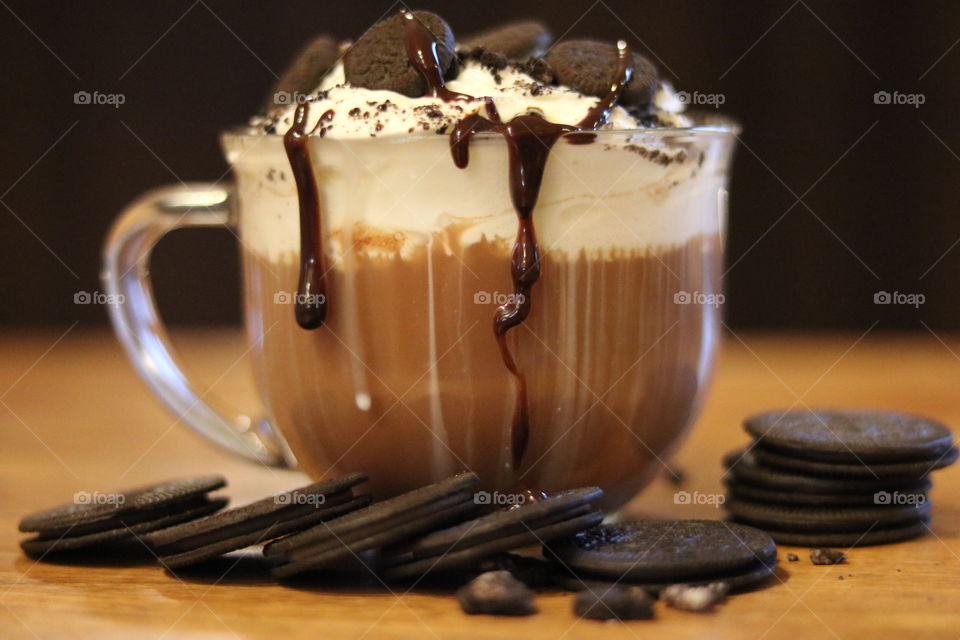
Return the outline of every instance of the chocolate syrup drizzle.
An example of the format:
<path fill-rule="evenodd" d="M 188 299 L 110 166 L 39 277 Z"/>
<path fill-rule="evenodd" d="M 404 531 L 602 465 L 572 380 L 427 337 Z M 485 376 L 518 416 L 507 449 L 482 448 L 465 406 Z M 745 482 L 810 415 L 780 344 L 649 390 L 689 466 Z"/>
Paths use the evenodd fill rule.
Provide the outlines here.
<path fill-rule="evenodd" d="M 284 145 L 297 188 L 299 208 L 301 264 L 295 304 L 295 315 L 297 323 L 304 329 L 317 329 L 324 323 L 327 311 L 326 271 L 323 244 L 319 192 L 309 153 L 308 140 L 313 135 L 334 117 L 334 110 L 324 112 L 312 130 L 307 134 L 306 124 L 309 113 L 309 105 L 303 102 L 296 109 L 292 126 L 284 136 Z"/>
<path fill-rule="evenodd" d="M 487 115 L 471 114 L 456 124 L 450 135 L 450 148 L 454 163 L 460 168 L 468 166 L 470 141 L 476 133 L 493 132 L 502 135 L 508 147 L 510 194 L 518 219 L 518 229 L 511 261 L 513 292 L 512 300 L 498 308 L 493 320 L 494 333 L 505 365 L 518 382 L 511 436 L 513 469 L 519 469 L 528 444 L 530 430 L 526 378 L 515 361 L 506 340 L 508 331 L 525 321 L 531 310 L 533 286 L 540 276 L 540 254 L 533 217 L 547 160 L 554 144 L 563 135 L 576 144 L 591 143 L 596 136 L 591 132 L 604 124 L 633 73 L 631 52 L 624 41 L 618 42 L 618 66 L 609 91 L 576 125 L 553 123 L 535 113 L 521 114 L 504 123 L 490 97 L 474 97 L 446 89 L 439 61 L 436 38 L 410 11 L 402 10 L 408 59 L 422 76 L 427 88 L 426 95 L 446 101 L 482 102 Z M 326 287 L 318 192 L 305 141 L 333 114 L 327 111 L 309 134 L 305 134 L 307 104 L 297 107 L 293 125 L 283 138 L 297 185 L 300 209 L 301 247 L 301 266 L 296 313 L 297 322 L 306 329 L 320 327 L 326 315 Z M 311 298 L 308 294 L 323 294 L 321 304 L 308 307 L 300 302 Z"/>

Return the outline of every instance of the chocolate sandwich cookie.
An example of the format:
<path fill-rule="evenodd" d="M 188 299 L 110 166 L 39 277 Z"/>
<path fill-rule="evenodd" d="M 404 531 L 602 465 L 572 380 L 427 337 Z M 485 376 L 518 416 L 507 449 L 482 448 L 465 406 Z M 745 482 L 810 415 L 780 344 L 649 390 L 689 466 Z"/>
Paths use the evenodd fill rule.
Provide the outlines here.
<path fill-rule="evenodd" d="M 603 518 L 602 513 L 593 509 L 589 503 L 603 495 L 599 488 L 586 488 L 564 492 L 555 496 L 503 511 L 496 511 L 444 530 L 433 533 L 406 545 L 385 550 L 383 557 L 384 577 L 395 580 L 417 578 L 427 574 L 470 568 L 490 557 L 512 549 L 545 542 L 574 534 L 599 524 Z"/>
<path fill-rule="evenodd" d="M 175 479 L 140 487 L 109 492 L 77 492 L 72 503 L 57 506 L 27 515 L 19 522 L 19 530 L 23 532 L 41 532 L 47 536 L 61 534 L 69 530 L 76 533 L 88 533 L 114 527 L 116 517 L 127 516 L 133 520 L 145 513 L 158 512 L 167 507 L 199 498 L 226 485 L 226 479 L 219 475 L 208 475 Z"/>
<path fill-rule="evenodd" d="M 22 549 L 29 554 L 40 554 L 55 551 L 63 551 L 117 543 L 143 533 L 208 514 L 222 508 L 227 502 L 222 499 L 210 500 L 206 494 L 224 486 L 226 482 L 222 476 L 212 475 L 177 479 L 146 486 L 111 492 L 78 492 L 73 503 L 62 505 L 31 514 L 23 518 L 19 524 L 20 531 L 36 533 L 34 537 L 21 542 Z"/>
<path fill-rule="evenodd" d="M 558 83 L 572 88 L 584 94 L 600 97 L 609 93 L 611 84 L 618 67 L 618 51 L 614 43 L 591 40 L 567 40 L 556 44 L 544 58 L 553 70 Z M 618 103 L 627 106 L 644 106 L 651 103 L 660 84 L 656 67 L 646 58 L 635 51 L 632 57 L 633 74 L 623 91 Z"/>
<path fill-rule="evenodd" d="M 776 547 L 770 536 L 761 530 L 748 526 L 711 520 L 644 520 L 602 525 L 545 546 L 544 553 L 558 563 L 557 575 L 561 584 L 579 589 L 585 584 L 589 586 L 621 582 L 638 585 L 654 593 L 671 584 L 707 584 L 713 582 L 726 582 L 733 588 L 742 588 L 768 577 L 776 567 Z"/>
<path fill-rule="evenodd" d="M 308 571 L 322 568 L 365 551 L 401 542 L 420 533 L 449 524 L 465 517 L 474 509 L 473 494 L 468 490 L 480 481 L 475 473 L 462 473 L 436 483 L 369 506 L 332 521 L 270 543 L 264 548 L 264 555 L 278 563 L 272 570 L 275 576 L 284 578 Z"/>
<path fill-rule="evenodd" d="M 751 452 L 757 461 L 769 467 L 811 475 L 844 478 L 893 478 L 906 480 L 924 478 L 932 471 L 948 466 L 957 461 L 960 450 L 955 446 L 936 457 L 927 460 L 902 462 L 840 463 L 806 459 L 768 449 L 761 445 L 752 447 Z"/>
<path fill-rule="evenodd" d="M 651 594 L 656 595 L 668 587 L 678 585 L 693 587 L 721 584 L 730 592 L 742 591 L 758 585 L 768 579 L 775 571 L 777 564 L 776 557 L 768 561 L 756 561 L 744 568 L 737 570 L 712 574 L 682 581 L 670 580 L 655 582 L 634 582 L 596 575 L 580 570 L 575 571 L 558 565 L 554 567 L 552 578 L 555 585 L 573 591 L 588 589 L 598 590 L 616 584 L 627 584 L 641 588 Z"/>
<path fill-rule="evenodd" d="M 874 527 L 891 527 L 909 524 L 929 517 L 931 503 L 925 499 L 916 504 L 905 504 L 836 508 L 798 507 L 784 506 L 732 498 L 725 503 L 728 512 L 739 521 L 764 528 L 771 527 L 780 531 L 811 532 L 864 532 Z"/>
<path fill-rule="evenodd" d="M 911 493 L 924 490 L 928 482 L 922 479 L 874 478 L 839 478 L 820 477 L 779 470 L 759 463 L 752 453 L 738 450 L 728 453 L 723 459 L 723 464 L 736 482 L 767 489 L 810 493 L 847 494 L 870 494 L 880 491 L 899 491 Z"/>
<path fill-rule="evenodd" d="M 766 448 L 805 459 L 853 464 L 858 463 L 898 463 L 910 461 L 930 461 L 948 453 L 953 446 L 953 438 L 949 428 L 928 418 L 897 412 L 859 410 L 822 410 L 774 411 L 748 417 L 744 423 L 745 429 Z"/>
<path fill-rule="evenodd" d="M 776 540 L 778 544 L 811 547 L 834 546 L 844 547 L 865 546 L 888 544 L 904 541 L 920 537 L 927 531 L 929 519 L 923 518 L 913 522 L 891 527 L 876 527 L 864 532 L 833 532 L 827 531 L 813 532 L 786 531 L 778 529 L 767 529 L 768 533 Z"/>
<path fill-rule="evenodd" d="M 552 35 L 548 27 L 538 20 L 518 20 L 496 26 L 465 38 L 461 41 L 461 48 L 465 50 L 480 48 L 498 53 L 508 59 L 515 60 L 523 60 L 530 57 L 542 56 L 552 41 Z"/>
<path fill-rule="evenodd" d="M 365 497 L 353 498 L 351 487 L 366 481 L 367 476 L 358 472 L 341 477 L 316 483 L 254 502 L 244 506 L 215 514 L 207 517 L 157 531 L 145 536 L 145 541 L 155 550 L 164 566 L 172 569 L 200 562 L 293 532 L 298 531 L 368 504 L 369 499 Z"/>
<path fill-rule="evenodd" d="M 314 91 L 319 86 L 322 79 L 336 63 L 339 57 L 339 46 L 333 38 L 322 34 L 309 41 L 297 54 L 271 89 L 264 106 L 264 111 L 268 114 L 277 110 L 284 110 Z"/>
<path fill-rule="evenodd" d="M 725 483 L 731 498 L 789 506 L 826 507 L 852 507 L 878 505 L 877 492 L 854 493 L 813 493 L 763 488 L 742 482 L 732 478 L 726 478 Z M 900 495 L 908 502 L 919 502 L 933 484 L 928 480 L 921 480 L 919 485 L 909 491 L 897 490 Z"/>
<path fill-rule="evenodd" d="M 410 97 L 424 96 L 427 87 L 422 75 L 409 61 L 407 46 L 407 26 L 402 15 L 394 14 L 374 25 L 349 48 L 343 59 L 345 78 L 352 86 L 376 90 L 394 91 Z M 437 40 L 436 50 L 441 73 L 446 72 L 454 61 L 455 43 L 453 32 L 445 21 L 435 14 L 425 11 L 414 11 L 413 15 Z"/>
<path fill-rule="evenodd" d="M 173 510 L 167 515 L 158 515 L 153 519 L 127 525 L 121 517 L 116 528 L 78 535 L 62 535 L 58 537 L 47 537 L 39 536 L 21 541 L 20 546 L 28 555 L 37 556 L 53 551 L 60 552 L 88 548 L 100 548 L 128 542 L 142 533 L 158 530 L 206 516 L 220 510 L 229 503 L 226 498 L 214 498 L 184 505 L 178 510 Z"/>
<path fill-rule="evenodd" d="M 589 504 L 604 494 L 597 486 L 560 492 L 548 497 L 503 510 L 497 510 L 447 529 L 431 533 L 404 545 L 384 551 L 384 565 L 390 565 L 433 556 L 470 547 L 480 543 L 527 531 L 534 528 L 584 514 L 591 511 Z"/>

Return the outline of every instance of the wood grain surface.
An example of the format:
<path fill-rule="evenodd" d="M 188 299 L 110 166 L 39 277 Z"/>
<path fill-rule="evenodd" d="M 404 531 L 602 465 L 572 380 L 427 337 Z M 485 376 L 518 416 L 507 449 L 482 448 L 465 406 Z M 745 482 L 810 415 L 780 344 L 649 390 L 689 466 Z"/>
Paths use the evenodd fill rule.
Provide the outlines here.
<path fill-rule="evenodd" d="M 303 476 L 245 463 L 213 449 L 168 415 L 153 399 L 125 361 L 118 345 L 106 332 L 88 333 L 78 330 L 4 334 L 0 345 L 0 638 L 493 638 L 843 638 L 958 638 L 960 623 L 960 466 L 934 473 L 932 531 L 919 541 L 852 550 L 845 566 L 812 566 L 805 550 L 781 547 L 781 569 L 765 588 L 734 597 L 712 614 L 683 613 L 658 605 L 657 620 L 607 624 L 580 620 L 571 613 L 571 595 L 559 591 L 538 596 L 539 615 L 518 619 L 465 616 L 449 593 L 389 591 L 376 585 L 307 586 L 295 588 L 273 584 L 249 554 L 194 575 L 174 577 L 147 562 L 121 561 L 91 566 L 35 562 L 19 553 L 16 523 L 25 512 L 69 500 L 75 491 L 116 488 L 184 474 L 222 472 L 231 480 L 228 492 L 236 505 L 303 482 Z M 744 415 L 764 408 L 811 405 L 878 407 L 920 412 L 960 426 L 960 338 L 926 333 L 908 336 L 839 334 L 817 336 L 726 334 L 713 390 L 692 435 L 670 463 L 685 472 L 683 491 L 720 492 L 720 455 L 747 440 L 738 424 Z M 244 409 L 256 409 L 240 332 L 210 330 L 176 335 L 185 360 L 211 391 Z M 677 487 L 660 478 L 628 507 L 630 514 L 657 517 L 720 517 L 711 505 L 678 505 L 673 501 Z M 786 552 L 798 552 L 800 561 L 785 562 Z"/>

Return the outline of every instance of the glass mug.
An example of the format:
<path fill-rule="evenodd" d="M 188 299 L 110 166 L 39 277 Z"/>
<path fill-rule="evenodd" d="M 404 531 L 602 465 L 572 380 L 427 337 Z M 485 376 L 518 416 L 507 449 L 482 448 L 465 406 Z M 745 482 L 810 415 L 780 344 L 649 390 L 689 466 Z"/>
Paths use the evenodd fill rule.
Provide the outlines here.
<path fill-rule="evenodd" d="M 720 284 L 726 221 L 726 190 L 736 125 L 715 120 L 689 128 L 598 132 L 592 144 L 560 139 L 550 153 L 534 217 L 541 253 L 541 277 L 533 287 L 530 316 L 507 334 L 507 344 L 527 382 L 529 440 L 519 467 L 511 459 L 511 436 L 518 386 L 503 360 L 492 329 L 494 313 L 512 296 L 510 257 L 518 222 L 509 197 L 506 143 L 494 133 L 475 137 L 466 169 L 453 165 L 447 137 L 429 133 L 383 139 L 310 139 L 308 144 L 321 201 L 321 224 L 327 271 L 327 322 L 310 331 L 295 322 L 299 260 L 298 197 L 281 137 L 238 130 L 225 133 L 221 141 L 236 182 L 231 186 L 192 184 L 153 190 L 131 205 L 115 223 L 104 250 L 105 291 L 125 296 L 125 304 L 110 307 L 113 326 L 134 366 L 162 402 L 193 429 L 228 450 L 263 463 L 299 468 L 315 478 L 351 471 L 368 472 L 373 495 L 386 498 L 468 468 L 478 473 L 488 491 L 553 490 L 597 484 L 607 492 L 606 506 L 622 505 L 658 471 L 696 417 L 713 364 L 722 297 Z M 233 416 L 199 393 L 178 363 L 156 309 L 147 268 L 152 246 L 171 229 L 198 227 L 232 227 L 241 242 L 246 326 L 264 417 Z"/>

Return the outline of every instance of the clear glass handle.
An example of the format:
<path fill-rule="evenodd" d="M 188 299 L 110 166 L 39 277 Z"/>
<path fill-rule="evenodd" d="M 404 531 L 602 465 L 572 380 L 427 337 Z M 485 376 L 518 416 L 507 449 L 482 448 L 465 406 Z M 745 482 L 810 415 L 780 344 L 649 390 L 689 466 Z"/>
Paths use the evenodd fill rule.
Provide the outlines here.
<path fill-rule="evenodd" d="M 167 233 L 179 228 L 231 226 L 234 222 L 235 195 L 231 187 L 202 184 L 163 187 L 149 192 L 130 205 L 114 223 L 104 246 L 102 280 L 105 291 L 120 303 L 109 306 L 110 317 L 115 331 L 134 367 L 156 395 L 179 419 L 201 435 L 231 452 L 268 465 L 290 467 L 295 464 L 286 445 L 267 419 L 241 415 L 230 418 L 230 411 L 216 408 L 220 403 L 203 398 L 183 372 L 158 315 L 149 272 L 150 257 L 153 247 Z"/>

